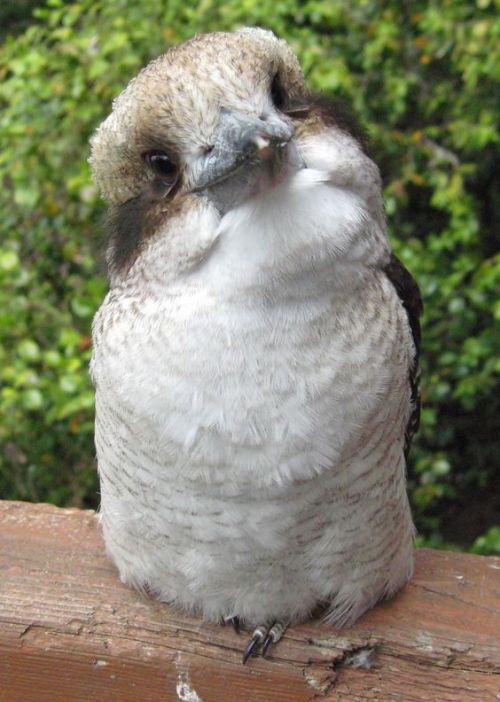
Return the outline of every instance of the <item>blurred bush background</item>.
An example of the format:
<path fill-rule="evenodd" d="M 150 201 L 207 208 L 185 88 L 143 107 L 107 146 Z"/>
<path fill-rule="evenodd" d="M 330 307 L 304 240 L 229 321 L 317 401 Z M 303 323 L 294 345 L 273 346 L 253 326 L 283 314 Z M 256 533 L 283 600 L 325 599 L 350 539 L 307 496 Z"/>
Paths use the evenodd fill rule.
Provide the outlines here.
<path fill-rule="evenodd" d="M 0 494 L 2 498 L 52 502 L 61 505 L 97 506 L 99 500 L 93 445 L 93 395 L 88 373 L 91 319 L 106 290 L 99 219 L 104 208 L 91 181 L 87 160 L 89 135 L 110 110 L 111 100 L 146 61 L 195 33 L 255 24 L 268 27 L 291 43 L 313 88 L 340 97 L 350 104 L 368 131 L 384 177 L 387 215 L 394 248 L 419 282 L 425 302 L 422 363 L 423 415 L 409 470 L 410 492 L 421 543 L 489 553 L 500 550 L 498 471 L 500 448 L 499 335 L 500 281 L 498 189 L 499 121 L 500 20 L 493 0 L 384 1 L 303 0 L 97 0 L 32 2 L 26 0 L 0 5 L 0 231 L 0 410 Z"/>

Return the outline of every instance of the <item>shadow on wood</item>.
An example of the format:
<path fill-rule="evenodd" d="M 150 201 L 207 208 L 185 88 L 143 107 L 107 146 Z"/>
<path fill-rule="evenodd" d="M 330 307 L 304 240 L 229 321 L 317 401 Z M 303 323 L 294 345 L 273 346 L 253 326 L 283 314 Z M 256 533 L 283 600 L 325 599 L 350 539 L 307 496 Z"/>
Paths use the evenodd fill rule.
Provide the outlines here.
<path fill-rule="evenodd" d="M 316 621 L 290 629 L 268 659 L 252 658 L 244 668 L 240 660 L 245 637 L 228 628 L 209 624 L 134 592 L 120 583 L 115 569 L 106 557 L 94 512 L 15 502 L 0 502 L 0 700 L 7 702 L 110 701 L 181 702 L 301 702 L 308 700 L 404 702 L 486 702 L 500 700 L 500 614 L 499 609 L 500 559 L 423 549 L 417 551 L 415 578 L 393 601 L 379 605 L 351 629 L 337 630 Z"/>

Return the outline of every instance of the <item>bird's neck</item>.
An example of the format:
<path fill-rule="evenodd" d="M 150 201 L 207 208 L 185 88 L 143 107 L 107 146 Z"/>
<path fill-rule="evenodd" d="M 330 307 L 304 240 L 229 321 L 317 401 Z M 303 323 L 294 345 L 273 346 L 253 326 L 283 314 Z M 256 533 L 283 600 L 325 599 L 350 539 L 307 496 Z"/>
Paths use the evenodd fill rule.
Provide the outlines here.
<path fill-rule="evenodd" d="M 369 235 L 363 242 L 363 237 L 369 226 L 377 226 L 371 220 L 362 200 L 350 189 L 335 186 L 327 181 L 323 173 L 305 168 L 268 193 L 252 199 L 229 211 L 220 221 L 217 235 L 218 241 L 213 253 L 195 273 L 203 284 L 215 290 L 246 294 L 251 291 L 265 291 L 274 297 L 315 296 L 335 285 L 346 286 L 359 269 L 370 264 L 381 252 L 375 251 Z"/>

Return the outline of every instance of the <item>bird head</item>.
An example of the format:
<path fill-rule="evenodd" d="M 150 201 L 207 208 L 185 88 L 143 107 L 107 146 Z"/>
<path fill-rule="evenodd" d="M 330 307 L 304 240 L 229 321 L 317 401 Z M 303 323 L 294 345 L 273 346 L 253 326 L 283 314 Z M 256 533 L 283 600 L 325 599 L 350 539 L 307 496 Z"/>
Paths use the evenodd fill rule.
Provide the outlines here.
<path fill-rule="evenodd" d="M 221 217 L 244 201 L 268 192 L 291 174 L 306 166 L 308 139 L 327 129 L 335 132 L 345 161 L 362 154 L 358 132 L 342 110 L 327 108 L 312 97 L 307 88 L 297 59 L 288 44 L 269 31 L 256 28 L 246 28 L 232 33 L 221 32 L 197 36 L 171 49 L 145 67 L 115 100 L 111 114 L 100 126 L 91 140 L 91 164 L 95 180 L 109 205 L 110 263 L 116 270 L 130 268 L 145 241 L 165 228 L 167 223 L 203 207 L 210 207 Z M 322 160 L 321 147 L 315 151 L 317 159 Z"/>

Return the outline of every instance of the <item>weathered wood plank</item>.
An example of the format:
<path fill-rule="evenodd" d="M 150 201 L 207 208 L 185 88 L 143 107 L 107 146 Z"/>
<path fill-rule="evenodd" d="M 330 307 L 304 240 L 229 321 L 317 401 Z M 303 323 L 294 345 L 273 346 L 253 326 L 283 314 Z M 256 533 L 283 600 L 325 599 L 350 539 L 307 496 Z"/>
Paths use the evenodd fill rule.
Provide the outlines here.
<path fill-rule="evenodd" d="M 245 668 L 240 662 L 244 639 L 229 628 L 212 625 L 144 597 L 122 585 L 106 557 L 94 512 L 15 502 L 0 502 L 0 700 L 8 702 L 106 701 L 189 702 L 304 702 L 308 700 L 404 702 L 487 702 L 500 699 L 500 559 L 419 549 L 414 580 L 394 601 L 378 606 L 350 630 L 337 630 L 315 621 L 290 630 L 268 659 L 252 658 Z"/>

